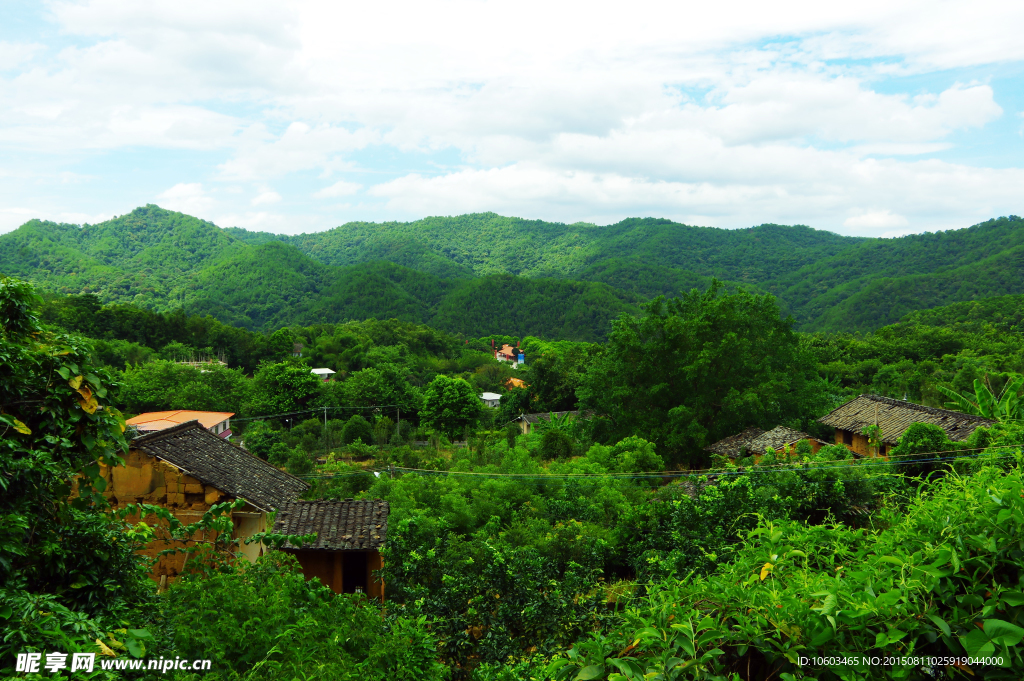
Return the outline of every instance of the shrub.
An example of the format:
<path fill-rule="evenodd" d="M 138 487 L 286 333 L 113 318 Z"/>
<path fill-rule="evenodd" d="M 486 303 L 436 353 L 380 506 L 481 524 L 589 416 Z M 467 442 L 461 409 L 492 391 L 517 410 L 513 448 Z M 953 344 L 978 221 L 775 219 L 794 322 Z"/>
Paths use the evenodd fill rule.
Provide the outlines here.
<path fill-rule="evenodd" d="M 363 444 L 369 445 L 373 443 L 373 431 L 369 422 L 362 416 L 357 414 L 351 417 L 346 423 L 342 431 L 342 440 L 343 444 L 348 445 L 360 439 Z"/>
<path fill-rule="evenodd" d="M 243 437 L 244 446 L 248 451 L 265 460 L 269 460 L 274 445 L 284 443 L 284 437 L 281 432 L 273 429 L 268 423 L 261 421 L 256 421 L 245 429 Z"/>
<path fill-rule="evenodd" d="M 290 452 L 287 461 L 287 468 L 289 473 L 298 476 L 310 474 L 314 471 L 315 467 L 314 462 L 311 456 L 299 449 L 295 449 Z"/>
<path fill-rule="evenodd" d="M 313 678 L 326 680 L 443 679 L 446 671 L 434 661 L 438 648 L 425 618 L 413 619 L 398 617 L 384 621 L 377 603 L 357 595 L 336 595 L 315 580 L 305 581 L 294 557 L 274 551 L 253 564 L 243 562 L 236 570 L 204 579 L 185 577 L 172 586 L 164 598 L 163 614 L 174 641 L 173 652 L 183 657 L 216 659 L 222 678 L 271 679 Z"/>
<path fill-rule="evenodd" d="M 549 429 L 542 435 L 540 445 L 540 453 L 542 457 L 547 460 L 563 459 L 568 458 L 572 455 L 573 447 L 573 443 L 568 434 L 561 430 L 555 429 Z"/>

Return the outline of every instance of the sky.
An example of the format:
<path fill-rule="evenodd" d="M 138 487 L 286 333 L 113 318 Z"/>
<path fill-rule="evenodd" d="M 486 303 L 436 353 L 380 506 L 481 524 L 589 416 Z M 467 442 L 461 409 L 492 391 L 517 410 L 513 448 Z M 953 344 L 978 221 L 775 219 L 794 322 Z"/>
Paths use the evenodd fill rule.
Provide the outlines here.
<path fill-rule="evenodd" d="M 765 223 L 804 224 L 848 235 L 885 236 L 965 227 L 997 216 L 1024 213 L 1024 3 L 863 0 L 857 3 L 787 2 L 500 2 L 468 0 L 418 2 L 126 1 L 51 2 L 4 0 L 0 8 L 0 233 L 35 218 L 80 224 L 100 222 L 150 202 L 229 226 L 281 233 L 317 232 L 351 221 L 386 221 L 487 211 L 533 219 L 610 224 L 627 217 L 663 217 L 694 225 L 739 228 Z"/>

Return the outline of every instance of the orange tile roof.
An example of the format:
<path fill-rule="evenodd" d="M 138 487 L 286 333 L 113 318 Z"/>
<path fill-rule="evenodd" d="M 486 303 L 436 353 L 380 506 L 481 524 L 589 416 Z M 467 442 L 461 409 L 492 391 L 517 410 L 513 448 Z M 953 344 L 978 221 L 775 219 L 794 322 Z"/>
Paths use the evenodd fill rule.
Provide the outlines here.
<path fill-rule="evenodd" d="M 525 388 L 529 386 L 521 379 L 511 377 L 506 380 L 505 385 L 506 387 L 513 386 L 519 388 Z"/>
<path fill-rule="evenodd" d="M 234 415 L 234 413 L 184 410 L 167 411 L 143 413 L 125 422 L 129 425 L 136 425 L 140 430 L 149 431 L 160 430 L 197 419 L 204 428 L 210 428 Z"/>

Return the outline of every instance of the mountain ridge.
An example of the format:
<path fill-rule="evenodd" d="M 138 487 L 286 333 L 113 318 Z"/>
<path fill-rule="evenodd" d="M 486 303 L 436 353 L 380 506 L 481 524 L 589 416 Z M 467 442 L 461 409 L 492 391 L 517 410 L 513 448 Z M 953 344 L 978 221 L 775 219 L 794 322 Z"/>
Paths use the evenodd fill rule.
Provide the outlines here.
<path fill-rule="evenodd" d="M 81 226 L 33 220 L 0 237 L 0 271 L 62 293 L 94 292 L 105 302 L 129 302 L 161 311 L 178 307 L 251 328 L 377 316 L 440 324 L 450 331 L 552 333 L 557 337 L 602 338 L 614 317 L 655 296 L 706 287 L 713 276 L 731 285 L 773 293 L 803 330 L 865 330 L 896 321 L 911 311 L 990 296 L 1024 293 L 1019 273 L 1024 262 L 1024 221 L 1015 216 L 996 218 L 967 228 L 888 239 L 848 237 L 800 225 L 765 224 L 737 230 L 690 226 L 659 218 L 630 218 L 611 225 L 552 223 L 483 213 L 386 223 L 353 222 L 322 232 L 286 236 L 217 226 L 213 222 L 150 205 L 102 223 Z"/>

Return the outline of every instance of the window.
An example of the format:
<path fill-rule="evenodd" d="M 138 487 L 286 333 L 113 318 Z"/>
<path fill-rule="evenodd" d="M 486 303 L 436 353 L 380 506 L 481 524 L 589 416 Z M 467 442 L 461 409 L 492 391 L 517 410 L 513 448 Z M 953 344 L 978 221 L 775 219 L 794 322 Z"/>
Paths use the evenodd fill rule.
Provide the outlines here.
<path fill-rule="evenodd" d="M 853 433 L 850 431 L 842 431 L 843 437 L 843 444 L 850 446 L 852 446 L 853 442 Z"/>

